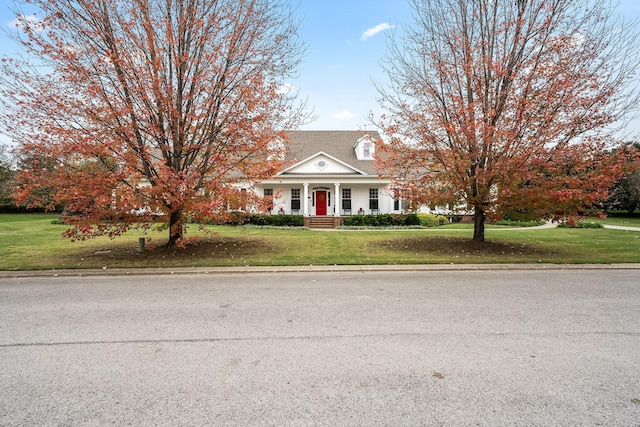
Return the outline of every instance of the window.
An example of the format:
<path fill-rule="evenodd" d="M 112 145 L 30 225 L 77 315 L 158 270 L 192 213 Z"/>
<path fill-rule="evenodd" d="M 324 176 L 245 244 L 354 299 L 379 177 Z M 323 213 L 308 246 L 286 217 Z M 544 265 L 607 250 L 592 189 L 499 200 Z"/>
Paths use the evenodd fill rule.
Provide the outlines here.
<path fill-rule="evenodd" d="M 367 134 L 362 137 L 358 139 L 354 145 L 354 149 L 358 160 L 373 160 L 375 154 L 376 148 L 376 140 Z"/>
<path fill-rule="evenodd" d="M 369 190 L 369 209 L 373 210 L 377 210 L 379 209 L 378 198 L 378 189 L 376 188 L 372 188 L 370 189 Z"/>
<path fill-rule="evenodd" d="M 403 211 L 406 209 L 407 203 L 407 199 L 401 198 L 403 199 L 394 199 L 394 210 L 396 211 L 400 210 Z"/>
<path fill-rule="evenodd" d="M 342 200 L 341 204 L 343 209 L 346 210 L 351 210 L 351 189 L 347 188 L 343 188 L 342 191 Z"/>
<path fill-rule="evenodd" d="M 267 198 L 271 198 L 271 200 L 270 200 L 267 208 L 269 212 L 270 211 L 273 210 L 274 206 L 273 205 L 273 189 L 269 188 L 265 188 L 264 191 L 264 197 Z"/>
<path fill-rule="evenodd" d="M 394 191 L 394 210 L 399 211 L 397 210 L 406 211 L 410 206 L 411 194 L 412 194 L 410 189 L 396 188 Z"/>
<path fill-rule="evenodd" d="M 300 189 L 292 189 L 291 192 L 291 211 L 295 210 L 299 211 L 300 209 Z"/>
<path fill-rule="evenodd" d="M 363 157 L 366 158 L 370 158 L 371 156 L 371 143 L 369 142 L 364 142 L 363 145 Z"/>

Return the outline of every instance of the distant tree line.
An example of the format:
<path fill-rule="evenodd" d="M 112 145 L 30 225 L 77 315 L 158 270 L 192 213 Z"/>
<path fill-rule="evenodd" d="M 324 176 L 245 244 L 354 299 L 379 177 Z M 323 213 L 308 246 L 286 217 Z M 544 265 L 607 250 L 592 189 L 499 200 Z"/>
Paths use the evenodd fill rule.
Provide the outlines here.
<path fill-rule="evenodd" d="M 6 148 L 0 145 L 0 212 L 12 212 L 18 209 L 16 206 L 12 196 L 12 188 L 15 178 L 15 171 L 13 167 L 10 156 L 6 152 Z"/>
<path fill-rule="evenodd" d="M 22 158 L 13 156 L 5 145 L 0 145 L 0 213 L 16 213 L 39 212 L 45 212 L 45 208 L 41 207 L 37 208 L 27 208 L 26 206 L 17 204 L 15 198 L 15 192 L 16 178 L 19 170 L 28 170 L 27 162 Z M 53 208 L 47 210 L 61 212 L 64 206 L 59 206 L 52 200 L 53 204 Z"/>
<path fill-rule="evenodd" d="M 621 210 L 626 211 L 631 215 L 636 209 L 640 208 L 640 169 L 636 169 L 629 173 L 624 175 L 611 189 L 611 195 L 607 201 L 603 204 L 603 210 L 606 212 L 613 210 Z M 636 150 L 640 150 L 640 143 L 636 142 L 636 143 L 631 144 Z"/>

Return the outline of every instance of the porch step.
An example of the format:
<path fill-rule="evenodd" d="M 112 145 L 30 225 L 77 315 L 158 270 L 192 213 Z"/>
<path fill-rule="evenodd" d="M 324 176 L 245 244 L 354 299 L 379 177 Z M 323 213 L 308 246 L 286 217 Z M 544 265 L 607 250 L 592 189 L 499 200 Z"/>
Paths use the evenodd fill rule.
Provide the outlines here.
<path fill-rule="evenodd" d="M 307 218 L 305 218 L 307 223 L 305 225 L 310 228 L 319 229 L 328 229 L 335 228 L 336 224 L 334 216 L 311 216 Z"/>

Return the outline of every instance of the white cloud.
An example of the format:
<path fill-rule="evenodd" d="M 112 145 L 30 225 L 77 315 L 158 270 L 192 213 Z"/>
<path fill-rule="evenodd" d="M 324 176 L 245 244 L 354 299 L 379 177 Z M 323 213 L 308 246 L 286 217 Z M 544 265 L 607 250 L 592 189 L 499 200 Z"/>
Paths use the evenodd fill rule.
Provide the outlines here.
<path fill-rule="evenodd" d="M 354 114 L 348 110 L 344 109 L 338 113 L 332 115 L 332 117 L 336 119 L 341 120 L 349 119 L 354 117 Z"/>
<path fill-rule="evenodd" d="M 17 15 L 15 19 L 7 23 L 8 26 L 12 28 L 22 28 L 31 27 L 37 31 L 41 31 L 44 29 L 44 25 L 40 19 L 34 15 L 26 15 L 20 14 L 22 15 Z"/>
<path fill-rule="evenodd" d="M 364 41 L 373 36 L 379 33 L 388 29 L 392 29 L 394 26 L 391 25 L 387 22 L 379 24 L 376 26 L 368 29 L 362 33 L 361 40 Z"/>

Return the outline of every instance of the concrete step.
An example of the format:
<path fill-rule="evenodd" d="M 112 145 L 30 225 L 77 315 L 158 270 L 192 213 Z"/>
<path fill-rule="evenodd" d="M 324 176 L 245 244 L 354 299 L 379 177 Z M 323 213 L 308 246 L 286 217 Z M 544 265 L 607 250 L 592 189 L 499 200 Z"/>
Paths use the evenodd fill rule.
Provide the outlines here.
<path fill-rule="evenodd" d="M 316 228 L 314 229 L 323 228 L 327 229 L 331 228 L 335 228 L 336 221 L 334 216 L 312 216 L 307 218 L 306 225 L 310 228 Z"/>

